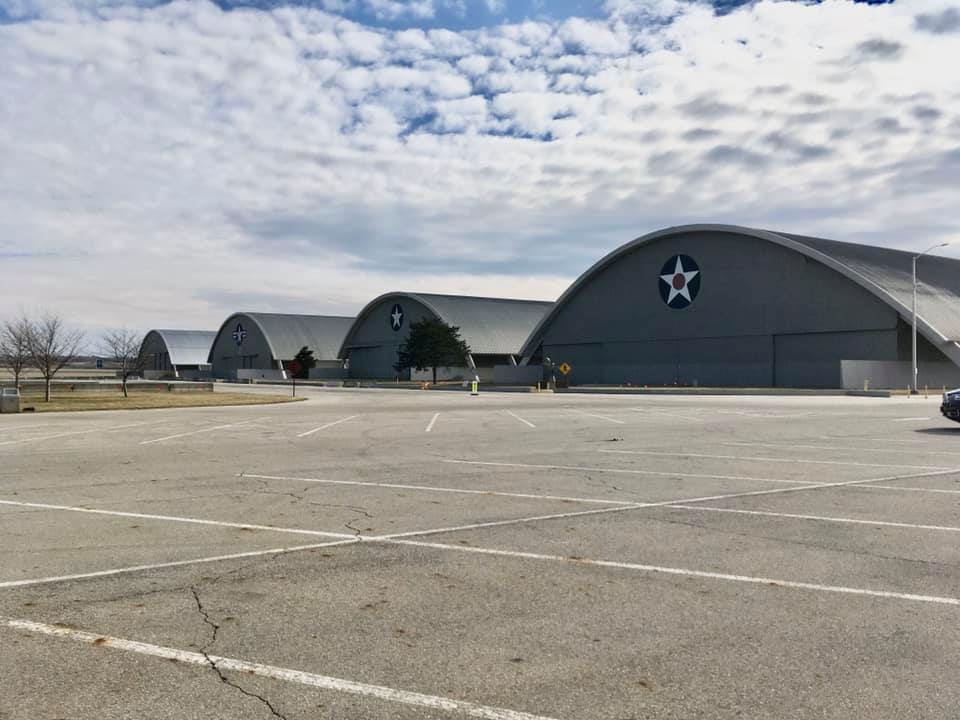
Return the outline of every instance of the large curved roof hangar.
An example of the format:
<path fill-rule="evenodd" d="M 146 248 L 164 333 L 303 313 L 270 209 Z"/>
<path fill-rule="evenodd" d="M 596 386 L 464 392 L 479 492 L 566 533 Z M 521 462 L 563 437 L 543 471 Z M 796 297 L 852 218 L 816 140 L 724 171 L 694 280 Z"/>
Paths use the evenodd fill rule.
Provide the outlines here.
<path fill-rule="evenodd" d="M 674 227 L 647 234 L 614 250 L 580 275 L 530 335 L 520 353 L 528 357 L 541 352 L 556 362 L 569 362 L 575 369 L 575 382 L 693 384 L 839 386 L 840 361 L 906 362 L 904 335 L 911 318 L 911 259 L 915 253 L 729 225 L 700 224 Z M 922 355 L 927 362 L 960 361 L 960 261 L 931 255 L 920 260 L 918 331 L 923 340 Z"/>

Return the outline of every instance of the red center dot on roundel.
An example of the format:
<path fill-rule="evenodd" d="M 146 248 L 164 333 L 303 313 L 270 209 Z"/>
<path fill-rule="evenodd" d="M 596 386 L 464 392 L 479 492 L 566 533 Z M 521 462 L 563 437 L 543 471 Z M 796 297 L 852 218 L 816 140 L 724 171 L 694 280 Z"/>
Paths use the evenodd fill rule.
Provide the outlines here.
<path fill-rule="evenodd" d="M 673 277 L 672 281 L 672 285 L 674 289 L 678 290 L 682 290 L 686 284 L 686 280 L 683 274 L 678 273 Z"/>

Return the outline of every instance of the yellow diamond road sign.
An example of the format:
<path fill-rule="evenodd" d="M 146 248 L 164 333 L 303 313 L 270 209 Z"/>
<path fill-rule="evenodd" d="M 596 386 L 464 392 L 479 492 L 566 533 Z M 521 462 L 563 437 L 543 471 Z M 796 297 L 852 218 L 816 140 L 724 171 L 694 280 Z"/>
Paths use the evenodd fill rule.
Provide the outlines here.
<path fill-rule="evenodd" d="M 567 375 L 571 372 L 572 368 L 568 363 L 564 362 L 558 368 L 562 374 Z"/>

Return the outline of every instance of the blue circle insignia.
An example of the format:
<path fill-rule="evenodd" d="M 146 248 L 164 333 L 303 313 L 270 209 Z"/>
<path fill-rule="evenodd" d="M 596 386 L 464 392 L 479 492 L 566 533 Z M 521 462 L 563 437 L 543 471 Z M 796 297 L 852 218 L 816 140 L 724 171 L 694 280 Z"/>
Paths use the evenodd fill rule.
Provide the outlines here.
<path fill-rule="evenodd" d="M 238 347 L 240 347 L 247 335 L 247 332 L 242 325 L 243 324 L 238 323 L 232 335 Z"/>
<path fill-rule="evenodd" d="M 395 331 L 399 331 L 403 325 L 404 313 L 402 307 L 398 304 L 394 304 L 391 310 L 390 317 L 391 328 Z"/>
<path fill-rule="evenodd" d="M 689 306 L 696 298 L 699 292 L 701 283 L 701 275 L 699 267 L 692 257 L 682 254 L 672 256 L 664 265 L 659 276 L 659 291 L 662 299 L 666 305 L 672 309 L 683 309 Z"/>

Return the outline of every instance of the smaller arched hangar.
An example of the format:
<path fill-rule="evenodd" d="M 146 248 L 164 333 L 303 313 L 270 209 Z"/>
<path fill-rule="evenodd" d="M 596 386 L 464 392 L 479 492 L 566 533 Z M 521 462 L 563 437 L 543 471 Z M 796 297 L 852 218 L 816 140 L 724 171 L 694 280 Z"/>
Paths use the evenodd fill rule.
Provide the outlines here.
<path fill-rule="evenodd" d="M 527 340 L 521 354 L 548 357 L 554 364 L 569 363 L 573 383 L 763 387 L 861 387 L 865 379 L 880 387 L 907 387 L 911 375 L 912 253 L 883 248 L 726 225 L 690 225 L 661 230 L 632 241 L 604 257 L 572 284 Z M 920 259 L 918 314 L 920 384 L 940 385 L 960 380 L 960 261 L 929 255 Z"/>
<path fill-rule="evenodd" d="M 312 350 L 320 369 L 336 369 L 341 367 L 338 352 L 343 339 L 354 319 L 349 317 L 244 312 L 234 314 L 227 318 L 217 333 L 209 352 L 209 359 L 214 377 L 225 379 L 285 379 L 285 363 L 289 363 L 304 346 Z"/>
<path fill-rule="evenodd" d="M 155 379 L 169 378 L 184 379 L 198 379 L 209 374 L 210 368 L 208 357 L 216 332 L 208 331 L 163 329 L 153 329 L 146 334 L 141 345 L 140 356 L 143 362 L 144 377 Z"/>
<path fill-rule="evenodd" d="M 410 324 L 426 318 L 435 318 L 460 328 L 460 334 L 470 348 L 469 369 L 485 379 L 491 376 L 495 365 L 515 365 L 524 342 L 534 328 L 552 306 L 551 302 L 419 293 L 393 292 L 379 296 L 362 309 L 345 338 L 339 355 L 348 360 L 350 377 L 373 379 L 409 378 L 409 371 L 397 372 L 398 349 L 408 336 Z M 451 369 L 452 377 L 458 377 L 457 369 Z"/>

